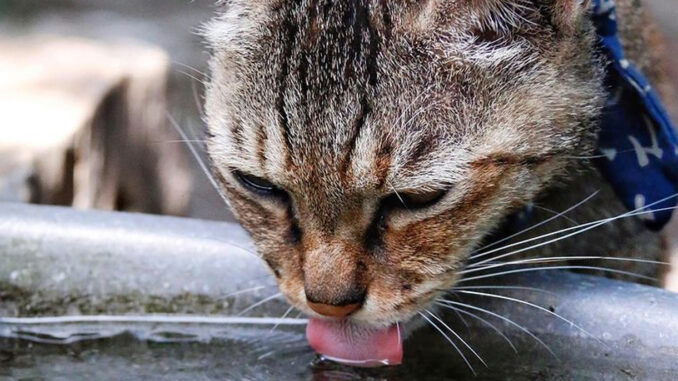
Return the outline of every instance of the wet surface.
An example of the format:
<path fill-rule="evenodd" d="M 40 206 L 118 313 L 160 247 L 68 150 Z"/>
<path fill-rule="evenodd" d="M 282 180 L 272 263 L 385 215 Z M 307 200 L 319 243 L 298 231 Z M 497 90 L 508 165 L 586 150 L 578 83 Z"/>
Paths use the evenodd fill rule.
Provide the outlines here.
<path fill-rule="evenodd" d="M 307 348 L 302 334 L 280 332 L 269 334 L 270 330 L 241 327 L 236 330 L 223 330 L 218 336 L 207 341 L 197 341 L 189 335 L 176 332 L 157 333 L 147 340 L 140 340 L 131 333 L 122 334 L 106 339 L 89 340 L 67 345 L 33 343 L 25 340 L 4 340 L 0 342 L 0 378 L 17 379 L 74 380 L 145 380 L 154 379 L 173 380 L 298 380 L 304 378 L 313 355 Z M 49 336 L 42 335 L 41 339 L 49 341 Z"/>
<path fill-rule="evenodd" d="M 427 381 L 472 379 L 477 380 L 632 380 L 636 379 L 673 380 L 677 370 L 678 348 L 658 342 L 651 343 L 653 334 L 638 335 L 607 331 L 611 326 L 591 324 L 584 317 L 574 318 L 566 311 L 564 315 L 584 325 L 597 339 L 546 313 L 512 305 L 492 305 L 464 297 L 464 302 L 482 306 L 529 328 L 534 337 L 504 321 L 483 315 L 504 337 L 469 315 L 464 319 L 453 314 L 439 315 L 477 352 L 478 358 L 458 340 L 454 340 L 468 361 L 468 366 L 457 351 L 439 333 L 428 327 L 416 331 L 405 343 L 405 363 L 398 367 L 366 370 L 354 369 L 319 360 L 306 343 L 303 320 L 289 319 L 278 325 L 256 318 L 244 318 L 238 322 L 207 323 L 195 317 L 187 317 L 188 322 L 169 322 L 156 315 L 157 321 L 77 323 L 56 322 L 41 324 L 21 324 L 5 321 L 0 324 L 0 380 L 142 380 L 159 379 L 172 381 L 195 380 L 358 380 Z M 539 303 L 550 311 L 561 312 L 558 304 L 539 299 Z"/>
<path fill-rule="evenodd" d="M 288 307 L 264 286 L 271 281 L 259 258 L 242 249 L 247 242 L 236 227 L 217 223 L 115 213 L 78 212 L 59 208 L 0 205 L 0 283 L 12 284 L 0 294 L 0 380 L 149 380 L 441 380 L 470 379 L 476 371 L 478 380 L 625 379 L 673 380 L 678 371 L 678 295 L 658 289 L 591 276 L 553 271 L 538 271 L 484 278 L 482 284 L 462 283 L 468 288 L 445 296 L 456 311 L 433 310 L 458 336 L 444 328 L 454 345 L 430 326 L 414 331 L 405 343 L 404 365 L 390 369 L 358 370 L 316 361 L 305 340 L 305 320 L 270 318 L 283 316 Z M 25 299 L 31 308 L 15 308 Z M 153 302 L 151 308 L 140 295 Z M 403 332 L 412 332 L 408 324 Z"/>
<path fill-rule="evenodd" d="M 456 356 L 453 347 L 441 347 L 449 350 L 424 352 L 420 340 L 441 340 L 434 333 L 424 331 L 420 338 L 410 342 L 406 363 L 402 367 L 371 370 L 357 370 L 319 361 L 306 345 L 304 335 L 300 330 L 271 332 L 270 328 L 241 327 L 220 330 L 208 340 L 197 340 L 189 334 L 176 332 L 158 332 L 141 340 L 138 332 L 127 332 L 105 339 L 84 340 L 68 345 L 53 344 L 60 341 L 46 334 L 23 334 L 31 340 L 5 339 L 0 342 L 0 369 L 0 377 L 15 379 L 79 380 L 102 379 L 134 380 L 155 379 L 160 376 L 165 380 L 393 380 L 452 380 L 469 378 L 473 374 Z M 489 366 L 484 370 L 478 360 L 473 362 L 479 379 L 505 379 L 528 380 L 554 376 L 554 371 L 566 364 L 549 356 L 546 351 L 534 348 L 526 343 L 521 346 L 521 357 L 510 351 L 510 346 L 498 347 L 490 353 L 478 349 Z M 564 376 L 573 376 L 577 373 L 562 369 L 557 371 Z M 604 365 L 605 360 L 600 360 L 599 365 Z M 534 360 L 524 364 L 530 357 Z"/>
<path fill-rule="evenodd" d="M 194 341 L 180 335 L 167 333 L 152 340 L 138 340 L 131 332 L 107 339 L 89 340 L 68 345 L 40 344 L 23 340 L 0 340 L 0 379 L 17 380 L 35 379 L 56 380 L 145 380 L 152 379 L 175 380 L 392 380 L 448 380 L 471 379 L 472 373 L 456 357 L 452 348 L 443 353 L 409 353 L 405 364 L 401 367 L 372 370 L 357 370 L 319 361 L 306 345 L 303 334 L 296 332 L 277 332 L 270 335 L 270 329 L 240 328 L 235 331 L 221 333 L 221 338 L 206 342 Z M 475 360 L 476 380 L 520 380 L 587 379 L 597 380 L 640 379 L 671 380 L 671 369 L 656 371 L 650 374 L 645 370 L 640 371 L 620 358 L 612 359 L 609 354 L 588 353 L 568 354 L 558 359 L 550 356 L 547 351 L 528 344 L 517 342 L 520 354 L 513 353 L 508 346 L 491 349 L 481 345 L 478 350 L 488 364 L 487 369 Z M 554 349 L 567 350 L 561 345 L 552 343 Z M 440 340 L 434 335 L 424 335 L 431 340 Z"/>

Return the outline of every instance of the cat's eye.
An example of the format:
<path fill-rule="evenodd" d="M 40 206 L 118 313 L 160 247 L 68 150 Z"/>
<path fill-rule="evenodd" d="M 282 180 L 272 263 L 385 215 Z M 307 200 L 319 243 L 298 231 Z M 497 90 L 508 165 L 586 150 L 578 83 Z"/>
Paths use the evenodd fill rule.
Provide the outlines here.
<path fill-rule="evenodd" d="M 240 171 L 234 171 L 233 173 L 236 179 L 247 189 L 256 194 L 264 196 L 275 196 L 286 195 L 285 191 L 278 187 L 274 184 L 269 181 L 259 177 L 252 175 L 247 174 Z"/>
<path fill-rule="evenodd" d="M 424 209 L 434 205 L 444 198 L 444 197 L 448 192 L 447 188 L 442 190 L 425 191 L 399 192 L 388 196 L 386 200 L 390 207 L 395 208 L 404 208 L 410 210 Z"/>
<path fill-rule="evenodd" d="M 447 194 L 448 190 L 433 190 L 435 191 L 419 192 L 409 192 L 401 194 L 401 196 L 403 199 L 406 207 L 410 209 L 421 209 L 426 208 L 432 206 L 438 202 Z"/>
<path fill-rule="evenodd" d="M 403 195 L 406 205 L 416 208 L 421 208 L 431 206 L 439 201 L 447 194 L 447 190 L 436 190 L 434 191 L 425 192 L 417 193 L 407 193 Z"/>

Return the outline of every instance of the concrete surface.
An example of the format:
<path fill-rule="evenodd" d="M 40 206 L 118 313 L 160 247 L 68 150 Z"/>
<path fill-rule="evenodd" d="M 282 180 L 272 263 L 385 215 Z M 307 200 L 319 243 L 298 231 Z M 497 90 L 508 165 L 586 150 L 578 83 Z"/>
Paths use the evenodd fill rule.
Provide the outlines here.
<path fill-rule="evenodd" d="M 302 319 L 278 319 L 288 307 L 279 299 L 266 300 L 277 292 L 274 287 L 247 291 L 273 283 L 261 260 L 252 254 L 247 236 L 234 224 L 104 212 L 80 212 L 61 208 L 0 204 L 0 343 L 0 377 L 78 380 L 95 371 L 114 379 L 142 380 L 160 371 L 166 380 L 200 379 L 335 380 L 339 373 L 356 380 L 444 380 L 470 377 L 469 370 L 451 345 L 432 328 L 419 329 L 405 342 L 405 365 L 367 373 L 313 360 L 312 352 L 305 343 Z M 484 322 L 465 313 L 462 318 L 451 312 L 438 314 L 486 360 L 487 369 L 462 346 L 480 380 L 627 379 L 671 380 L 678 371 L 678 295 L 655 288 L 571 273 L 542 272 L 496 279 L 499 284 L 520 287 L 512 290 L 498 290 L 484 279 L 481 289 L 461 291 L 446 297 L 464 311 L 482 317 L 507 337 L 500 336 Z M 270 329 L 280 323 L 276 333 Z"/>
<path fill-rule="evenodd" d="M 240 227 L 234 224 L 120 213 L 80 212 L 65 208 L 41 207 L 0 203 L 0 316 L 51 316 L 93 314 L 158 313 L 228 314 L 252 301 L 277 293 L 267 271 L 255 254 L 248 237 Z M 278 308 L 284 306 L 283 301 L 277 301 Z M 236 292 L 259 287 L 249 292 Z"/>

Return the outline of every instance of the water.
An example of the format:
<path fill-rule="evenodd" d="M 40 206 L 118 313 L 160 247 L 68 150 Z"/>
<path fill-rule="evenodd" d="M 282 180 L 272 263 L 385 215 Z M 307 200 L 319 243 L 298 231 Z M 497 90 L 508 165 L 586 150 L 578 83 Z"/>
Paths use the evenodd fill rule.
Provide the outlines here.
<path fill-rule="evenodd" d="M 359 370 L 320 361 L 306 343 L 303 326 L 296 320 L 280 325 L 273 332 L 271 324 L 261 324 L 261 319 L 245 319 L 236 324 L 225 323 L 221 324 L 137 322 L 88 323 L 66 324 L 13 325 L 2 330 L 4 339 L 0 339 L 0 380 L 147 380 L 152 379 L 175 380 L 281 380 L 447 380 L 465 378 L 471 374 L 447 349 L 442 353 L 422 350 L 422 346 L 410 342 L 407 358 L 412 359 L 405 366 L 372 370 Z M 434 335 L 430 340 L 440 340 Z M 427 337 L 425 330 L 421 337 Z"/>
<path fill-rule="evenodd" d="M 115 323 L 111 324 L 60 324 L 36 327 L 14 327 L 10 338 L 0 339 L 0 379 L 17 380 L 35 379 L 56 380 L 147 380 L 151 379 L 178 380 L 303 380 L 308 367 L 315 357 L 306 344 L 302 326 L 281 326 L 272 332 L 272 325 L 246 324 L 201 324 Z"/>
<path fill-rule="evenodd" d="M 546 380 L 560 377 L 564 379 L 622 379 L 649 376 L 654 379 L 670 379 L 671 371 L 636 369 L 630 359 L 597 349 L 592 339 L 572 338 L 564 342 L 561 337 L 540 333 L 540 337 L 551 346 L 560 358 L 555 358 L 532 340 L 506 327 L 501 327 L 519 350 L 516 354 L 500 337 L 469 322 L 469 328 L 462 323 L 453 326 L 478 352 L 488 364 L 487 369 L 477 360 L 469 358 L 478 376 L 474 378 L 454 350 L 430 329 L 419 330 L 406 344 L 405 364 L 399 367 L 370 370 L 354 369 L 320 361 L 306 344 L 303 321 L 289 319 L 272 331 L 271 319 L 238 318 L 234 320 L 207 318 L 168 319 L 146 316 L 137 321 L 85 322 L 66 323 L 59 321 L 42 324 L 0 324 L 0 372 L 0 380 L 164 380 L 172 381 L 195 380 L 268 380 L 285 381 L 358 380 L 429 381 L 471 379 L 478 380 Z"/>
<path fill-rule="evenodd" d="M 648 287 L 570 273 L 549 273 L 501 279 L 502 283 L 530 288 L 492 291 L 537 305 L 542 309 L 501 299 L 469 295 L 459 296 L 464 303 L 487 310 L 519 324 L 541 339 L 555 353 L 554 357 L 537 341 L 513 325 L 478 310 L 469 309 L 488 320 L 510 340 L 517 350 L 513 351 L 505 339 L 476 319 L 437 312 L 487 362 L 487 368 L 457 341 L 477 374 L 475 378 L 457 352 L 439 333 L 428 327 L 416 331 L 405 343 L 405 361 L 402 366 L 372 370 L 359 370 L 319 361 L 305 341 L 305 320 L 267 318 L 159 315 L 37 318 L 0 318 L 0 380 L 227 380 L 258 380 L 289 381 L 343 380 L 434 381 L 470 379 L 477 380 L 550 380 L 557 379 L 600 380 L 636 379 L 673 380 L 678 372 L 678 296 Z M 280 317 L 287 306 L 272 307 L 250 313 Z M 557 313 L 595 335 L 595 339 L 562 319 L 555 318 L 552 313 Z M 248 301 L 241 299 L 233 309 L 240 311 L 264 295 Z M 223 274 L 214 274 L 215 279 L 223 279 Z"/>

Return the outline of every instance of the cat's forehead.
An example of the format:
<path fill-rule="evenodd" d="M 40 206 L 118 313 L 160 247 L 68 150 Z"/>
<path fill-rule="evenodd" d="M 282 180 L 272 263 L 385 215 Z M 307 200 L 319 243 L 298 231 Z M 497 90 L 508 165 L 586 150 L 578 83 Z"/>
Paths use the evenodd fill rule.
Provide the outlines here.
<path fill-rule="evenodd" d="M 448 25 L 448 35 L 456 38 L 443 38 L 426 30 L 427 23 L 435 23 L 440 14 L 435 2 L 408 2 L 362 1 L 318 1 L 242 2 L 234 1 L 223 16 L 212 25 L 211 39 L 214 48 L 212 92 L 220 94 L 218 107 L 207 107 L 218 112 L 219 128 L 212 127 L 212 132 L 220 137 L 221 150 L 239 167 L 283 181 L 321 181 L 325 184 L 347 182 L 358 188 L 380 186 L 390 183 L 400 188 L 407 182 L 414 187 L 429 184 L 432 178 L 440 182 L 453 182 L 463 175 L 463 166 L 482 148 L 492 152 L 492 147 L 480 147 L 491 105 L 496 98 L 493 89 L 505 87 L 512 79 L 504 77 L 492 66 L 532 52 L 517 42 L 504 47 L 464 47 L 475 40 L 463 32 L 474 28 L 461 20 Z M 530 57 L 522 57 L 521 62 L 529 65 Z M 485 139 L 500 144 L 502 139 Z"/>

